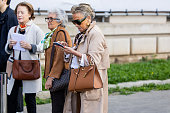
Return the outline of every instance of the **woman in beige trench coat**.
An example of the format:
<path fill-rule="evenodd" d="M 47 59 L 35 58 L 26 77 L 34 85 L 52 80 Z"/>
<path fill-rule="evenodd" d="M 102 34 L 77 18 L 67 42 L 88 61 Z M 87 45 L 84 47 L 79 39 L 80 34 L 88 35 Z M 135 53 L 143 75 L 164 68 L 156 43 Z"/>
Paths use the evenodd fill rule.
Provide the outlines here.
<path fill-rule="evenodd" d="M 102 79 L 103 84 L 103 88 L 99 89 L 94 89 L 89 91 L 81 92 L 80 94 L 71 92 L 68 92 L 68 96 L 67 94 L 64 110 L 64 113 L 107 113 L 108 111 L 108 82 L 107 69 L 110 65 L 109 60 L 109 56 L 108 49 L 106 43 L 105 38 L 103 34 L 99 28 L 94 20 L 95 14 L 93 10 L 89 4 L 83 4 L 76 5 L 72 7 L 71 12 L 72 12 L 73 24 L 77 27 L 80 32 L 75 38 L 74 41 L 74 46 L 73 48 L 67 47 L 65 43 L 63 42 L 59 42 L 65 46 L 64 52 L 65 50 L 65 52 L 73 55 L 72 59 L 71 68 L 77 68 L 80 66 L 87 66 L 88 64 L 87 58 L 87 54 L 91 56 L 94 60 L 97 66 L 99 72 Z M 79 100 L 79 99 L 76 98 L 80 98 L 80 101 L 76 101 Z"/>

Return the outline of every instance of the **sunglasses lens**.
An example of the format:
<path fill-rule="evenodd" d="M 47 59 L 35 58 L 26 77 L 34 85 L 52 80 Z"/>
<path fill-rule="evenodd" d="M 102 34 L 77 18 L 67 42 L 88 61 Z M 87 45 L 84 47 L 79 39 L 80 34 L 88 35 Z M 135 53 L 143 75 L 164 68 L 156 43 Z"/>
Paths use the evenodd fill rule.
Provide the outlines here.
<path fill-rule="evenodd" d="M 73 24 L 82 25 L 80 24 L 82 23 L 77 20 L 73 20 L 72 22 Z"/>

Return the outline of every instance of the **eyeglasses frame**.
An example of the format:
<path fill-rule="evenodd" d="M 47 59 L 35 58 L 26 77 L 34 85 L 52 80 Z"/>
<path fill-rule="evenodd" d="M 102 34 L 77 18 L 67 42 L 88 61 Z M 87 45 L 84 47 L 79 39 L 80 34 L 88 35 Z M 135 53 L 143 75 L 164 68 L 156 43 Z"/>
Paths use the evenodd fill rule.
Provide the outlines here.
<path fill-rule="evenodd" d="M 48 17 L 44 19 L 46 20 L 44 21 L 48 22 L 52 22 L 54 20 L 59 20 L 57 21 L 61 20 L 57 18 Z"/>

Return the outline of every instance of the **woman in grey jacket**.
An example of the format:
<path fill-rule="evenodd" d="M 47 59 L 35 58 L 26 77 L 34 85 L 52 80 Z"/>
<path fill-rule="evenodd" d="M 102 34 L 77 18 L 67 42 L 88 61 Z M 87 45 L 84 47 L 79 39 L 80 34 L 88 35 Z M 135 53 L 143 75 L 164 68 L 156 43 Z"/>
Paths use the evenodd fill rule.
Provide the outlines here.
<path fill-rule="evenodd" d="M 19 42 L 21 48 L 25 49 L 25 51 L 22 51 L 14 49 L 15 59 L 19 59 L 20 54 L 21 55 L 20 60 L 38 60 L 38 54 L 36 54 L 37 49 L 36 47 L 44 37 L 44 33 L 42 31 L 38 26 L 34 24 L 32 20 L 35 18 L 34 15 L 34 10 L 31 4 L 30 4 L 26 2 L 21 2 L 16 6 L 15 13 L 16 13 L 19 24 L 17 27 L 16 32 L 17 34 L 21 34 L 25 36 L 25 40 Z M 10 80 L 8 80 L 7 91 L 8 97 L 7 95 L 8 105 L 8 113 L 16 113 L 15 108 L 16 110 L 16 101 L 18 93 L 18 89 L 19 87 L 23 87 L 23 93 L 25 93 L 25 99 L 28 113 L 36 113 L 36 92 L 38 92 L 42 90 L 42 79 L 40 74 L 40 78 L 35 80 L 16 80 L 11 76 Z M 8 34 L 8 38 L 7 43 L 5 49 L 8 54 L 10 54 L 10 58 L 13 57 L 13 46 L 16 45 L 17 41 L 13 39 L 12 35 L 14 34 L 14 29 L 15 31 L 16 26 L 11 28 Z"/>

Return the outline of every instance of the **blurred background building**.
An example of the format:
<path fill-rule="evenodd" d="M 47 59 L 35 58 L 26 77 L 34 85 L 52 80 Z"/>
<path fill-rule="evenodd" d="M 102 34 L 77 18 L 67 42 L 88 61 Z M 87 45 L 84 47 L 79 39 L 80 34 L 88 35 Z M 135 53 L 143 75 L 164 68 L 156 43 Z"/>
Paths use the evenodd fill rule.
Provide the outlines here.
<path fill-rule="evenodd" d="M 94 9 L 96 13 L 96 19 L 97 23 L 102 30 L 106 38 L 107 43 L 109 47 L 110 59 L 111 63 L 118 62 L 118 63 L 127 62 L 131 62 L 138 61 L 144 58 L 150 59 L 155 58 L 159 58 L 168 59 L 170 56 L 170 0 L 63 0 L 65 1 L 59 0 L 25 0 L 33 5 L 36 13 L 36 17 L 35 22 L 37 24 L 42 28 L 44 32 L 50 32 L 47 28 L 47 24 L 44 19 L 47 15 L 47 10 L 53 8 L 59 8 L 64 9 L 67 13 L 69 17 L 69 21 L 71 20 L 71 15 L 70 10 L 73 5 L 81 3 L 89 3 Z M 75 36 L 78 30 L 76 28 L 70 21 L 67 27 L 67 28 L 72 38 Z M 12 0 L 11 6 L 14 10 L 17 4 L 24 0 Z M 43 60 L 43 55 L 41 57 Z"/>

